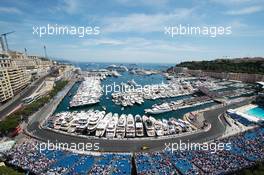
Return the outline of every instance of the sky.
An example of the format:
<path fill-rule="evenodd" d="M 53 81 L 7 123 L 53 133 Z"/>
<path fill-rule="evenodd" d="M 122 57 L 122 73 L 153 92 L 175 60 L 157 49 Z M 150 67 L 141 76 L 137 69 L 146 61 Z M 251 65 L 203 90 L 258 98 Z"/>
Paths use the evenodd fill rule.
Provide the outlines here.
<path fill-rule="evenodd" d="M 16 0 L 1 0 L 0 5 L 0 33 L 14 31 L 16 32 L 7 36 L 10 49 L 23 52 L 26 47 L 29 55 L 44 55 L 43 46 L 46 45 L 48 57 L 57 58 L 61 58 L 74 61 L 95 62 L 121 62 L 140 63 L 144 62 L 161 63 L 178 63 L 183 61 L 198 60 L 210 60 L 220 58 L 247 57 L 264 56 L 264 0 L 188 0 L 184 1 L 172 0 L 56 0 L 44 1 L 26 0 L 22 1 Z M 33 28 L 39 27 L 48 25 L 83 27 L 99 27 L 99 34 L 80 36 L 76 35 L 45 35 L 41 37 L 35 33 Z M 180 25 L 184 26 L 205 27 L 231 27 L 232 33 L 228 35 L 217 35 L 215 38 L 208 35 L 174 35 L 174 37 L 165 32 L 165 28 L 177 26 Z"/>

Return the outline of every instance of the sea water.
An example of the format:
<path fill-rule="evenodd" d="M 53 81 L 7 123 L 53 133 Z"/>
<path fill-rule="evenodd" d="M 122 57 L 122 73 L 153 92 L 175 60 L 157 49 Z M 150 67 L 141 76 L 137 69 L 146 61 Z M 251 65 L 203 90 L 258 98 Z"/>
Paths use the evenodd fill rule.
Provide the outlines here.
<path fill-rule="evenodd" d="M 100 102 L 94 105 L 83 106 L 76 108 L 69 108 L 69 104 L 72 98 L 77 91 L 78 87 L 79 87 L 80 83 L 76 83 L 58 106 L 55 112 L 56 113 L 64 111 L 77 111 L 93 109 L 96 110 L 105 110 L 102 108 L 106 108 L 106 112 L 118 113 L 119 115 L 124 114 L 131 114 L 135 116 L 137 114 L 141 115 L 141 116 L 145 114 L 144 109 L 150 108 L 155 104 L 160 104 L 165 102 L 178 101 L 176 100 L 186 99 L 191 97 L 190 95 L 186 95 L 170 98 L 151 100 L 145 100 L 141 105 L 135 104 L 130 107 L 123 107 L 120 105 L 116 105 L 112 100 L 111 93 L 104 94 L 100 99 Z M 160 74 L 148 75 L 143 75 L 131 74 L 128 72 L 123 72 L 120 77 L 108 77 L 102 81 L 102 86 L 110 85 L 114 83 L 117 84 L 126 83 L 128 81 L 133 79 L 136 83 L 142 85 L 142 86 L 147 85 L 153 84 L 168 83 L 165 77 Z M 202 109 L 209 107 L 215 104 L 215 102 L 205 104 L 201 105 L 164 113 L 153 115 L 156 118 L 170 118 L 172 117 L 177 118 L 181 118 L 185 113 Z M 145 66 L 142 68 L 147 69 L 165 70 L 169 67 L 164 67 L 164 65 L 153 64 L 151 65 L 148 64 L 139 66 Z M 96 63 L 98 64 L 91 64 L 94 66 L 89 65 L 81 65 L 82 69 L 85 70 L 85 68 L 90 69 L 90 66 L 94 68 L 104 68 L 110 64 L 101 63 L 103 64 Z M 135 67 L 137 65 L 131 65 Z"/>

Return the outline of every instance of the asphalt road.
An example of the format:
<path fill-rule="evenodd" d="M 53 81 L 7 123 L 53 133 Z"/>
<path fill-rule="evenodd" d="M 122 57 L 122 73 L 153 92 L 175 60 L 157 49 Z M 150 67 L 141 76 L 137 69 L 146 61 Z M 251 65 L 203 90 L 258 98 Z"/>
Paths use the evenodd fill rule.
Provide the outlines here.
<path fill-rule="evenodd" d="M 21 104 L 23 99 L 31 95 L 38 87 L 44 80 L 48 75 L 45 76 L 39 79 L 33 84 L 28 85 L 27 89 L 25 89 L 25 90 L 20 97 L 8 106 L 2 110 L 0 112 L 0 119 L 4 118 L 7 115 L 11 112 Z"/>
<path fill-rule="evenodd" d="M 66 143 L 69 145 L 83 144 L 87 144 L 91 146 L 87 150 L 97 150 L 96 143 L 99 147 L 98 151 L 117 152 L 137 152 L 142 151 L 142 147 L 146 146 L 150 148 L 145 151 L 154 151 L 166 149 L 166 145 L 170 145 L 181 142 L 188 143 L 200 143 L 215 139 L 223 134 L 225 130 L 224 124 L 219 120 L 218 116 L 225 112 L 227 109 L 241 106 L 247 104 L 251 102 L 251 100 L 247 100 L 223 107 L 216 109 L 211 110 L 204 113 L 204 118 L 211 124 L 211 128 L 207 131 L 194 133 L 190 135 L 185 135 L 172 138 L 152 139 L 146 138 L 138 140 L 139 139 L 117 140 L 111 140 L 96 138 L 83 138 L 85 137 L 67 135 L 62 133 L 55 132 L 52 130 L 40 128 L 40 122 L 49 114 L 56 103 L 56 100 L 55 100 L 47 105 L 41 110 L 39 112 L 27 126 L 27 131 L 34 137 L 45 142 L 60 143 Z"/>

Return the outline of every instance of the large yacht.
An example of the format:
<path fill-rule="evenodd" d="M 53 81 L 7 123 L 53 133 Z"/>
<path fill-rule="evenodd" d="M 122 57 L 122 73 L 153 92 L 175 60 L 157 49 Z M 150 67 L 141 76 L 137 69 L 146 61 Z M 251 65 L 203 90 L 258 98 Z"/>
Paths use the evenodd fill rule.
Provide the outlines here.
<path fill-rule="evenodd" d="M 127 121 L 125 120 L 127 119 L 125 114 L 122 114 L 119 119 L 118 122 L 116 130 L 116 137 L 119 138 L 123 138 L 125 137 L 126 125 Z"/>
<path fill-rule="evenodd" d="M 168 122 L 169 132 L 169 134 L 176 134 L 176 127 L 175 126 L 171 121 L 170 119 Z"/>
<path fill-rule="evenodd" d="M 87 132 L 90 133 L 94 132 L 100 120 L 104 117 L 105 113 L 105 111 L 100 111 L 96 110 L 93 115 L 89 118 L 89 122 L 87 128 Z"/>
<path fill-rule="evenodd" d="M 158 137 L 159 136 L 163 136 L 164 135 L 163 124 L 161 120 L 156 120 L 154 124 L 155 131 Z"/>
<path fill-rule="evenodd" d="M 106 137 L 109 138 L 114 138 L 115 136 L 116 130 L 116 126 L 118 122 L 118 115 L 119 114 L 115 113 L 112 118 L 108 124 L 106 131 Z"/>
<path fill-rule="evenodd" d="M 128 114 L 127 118 L 126 133 L 126 137 L 135 137 L 135 125 L 134 118 L 132 114 Z"/>
<path fill-rule="evenodd" d="M 169 135 L 170 133 L 168 122 L 168 120 L 164 119 L 162 119 L 163 128 L 164 132 L 164 135 Z"/>
<path fill-rule="evenodd" d="M 96 131 L 95 135 L 98 137 L 102 137 L 104 134 L 108 124 L 110 121 L 112 117 L 112 113 L 111 112 L 107 114 L 106 114 L 104 118 L 100 120 L 96 129 Z"/>
<path fill-rule="evenodd" d="M 155 135 L 155 130 L 154 125 L 155 119 L 152 117 L 148 117 L 144 115 L 142 118 L 143 120 L 144 125 L 146 129 L 146 132 L 149 137 L 154 137 Z"/>
<path fill-rule="evenodd" d="M 78 118 L 73 119 L 70 123 L 70 125 L 67 131 L 69 133 L 74 133 L 76 130 L 77 125 L 78 127 Z"/>
<path fill-rule="evenodd" d="M 78 125 L 76 127 L 76 132 L 78 132 L 82 133 L 87 127 L 89 120 L 90 115 L 94 112 L 93 111 L 89 111 L 87 112 L 82 112 L 78 114 Z"/>
<path fill-rule="evenodd" d="M 168 103 L 164 103 L 160 105 L 154 105 L 153 104 L 152 109 L 145 109 L 146 114 L 147 113 L 154 114 L 158 114 L 171 111 L 171 109 Z"/>
<path fill-rule="evenodd" d="M 141 116 L 140 115 L 136 115 L 135 118 L 136 133 L 136 136 L 139 137 L 143 137 L 144 135 L 143 125 Z"/>

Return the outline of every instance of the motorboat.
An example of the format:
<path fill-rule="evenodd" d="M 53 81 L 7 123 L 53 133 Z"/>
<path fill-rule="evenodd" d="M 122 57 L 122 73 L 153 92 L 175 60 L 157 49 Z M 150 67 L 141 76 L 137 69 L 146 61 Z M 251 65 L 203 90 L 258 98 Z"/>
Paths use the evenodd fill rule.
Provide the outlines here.
<path fill-rule="evenodd" d="M 89 124 L 88 122 L 87 130 L 88 134 L 89 134 L 95 131 L 98 124 L 100 120 L 104 117 L 105 113 L 105 111 L 100 111 L 96 110 L 91 116 L 89 119 Z"/>
<path fill-rule="evenodd" d="M 163 124 L 161 120 L 156 120 L 154 124 L 155 131 L 157 136 L 163 136 L 164 135 Z"/>
<path fill-rule="evenodd" d="M 136 115 L 135 118 L 135 122 L 136 132 L 136 136 L 139 137 L 143 137 L 144 135 L 144 131 L 143 126 L 142 119 L 140 115 Z"/>
<path fill-rule="evenodd" d="M 124 138 L 126 133 L 126 126 L 127 120 L 125 119 L 127 119 L 125 114 L 121 114 L 120 118 L 119 118 L 116 130 L 116 137 L 119 138 Z"/>
<path fill-rule="evenodd" d="M 127 118 L 126 133 L 126 137 L 130 138 L 131 137 L 135 137 L 135 125 L 134 118 L 132 114 L 128 114 Z"/>
<path fill-rule="evenodd" d="M 112 118 L 108 124 L 106 131 L 106 138 L 113 138 L 115 137 L 117 122 L 118 124 L 118 115 L 119 114 L 115 113 Z"/>
<path fill-rule="evenodd" d="M 112 113 L 111 112 L 107 114 L 106 114 L 104 118 L 100 120 L 96 129 L 96 131 L 95 136 L 100 137 L 102 137 L 104 134 L 106 130 L 107 126 L 110 121 L 112 117 Z"/>
<path fill-rule="evenodd" d="M 145 115 L 143 115 L 142 120 L 143 118 L 143 122 L 146 130 L 147 136 L 152 137 L 156 136 L 155 135 L 155 130 L 154 125 L 155 119 L 152 117 L 148 117 Z"/>

